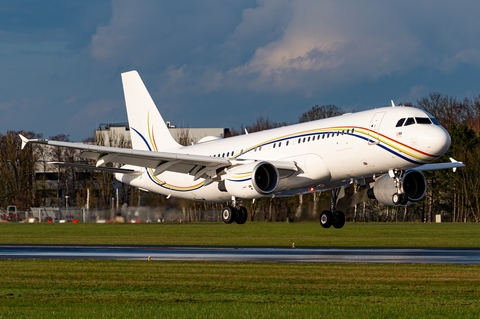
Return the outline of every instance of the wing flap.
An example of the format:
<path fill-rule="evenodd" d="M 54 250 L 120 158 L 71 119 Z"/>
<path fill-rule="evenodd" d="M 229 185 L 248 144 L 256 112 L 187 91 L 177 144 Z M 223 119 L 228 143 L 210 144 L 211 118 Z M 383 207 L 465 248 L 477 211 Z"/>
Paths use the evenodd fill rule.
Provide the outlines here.
<path fill-rule="evenodd" d="M 49 164 L 52 164 L 56 166 L 67 167 L 73 167 L 88 170 L 103 171 L 113 173 L 120 173 L 139 174 L 143 173 L 143 169 L 137 169 L 119 168 L 103 166 L 99 167 L 82 163 L 64 162 L 49 162 Z"/>

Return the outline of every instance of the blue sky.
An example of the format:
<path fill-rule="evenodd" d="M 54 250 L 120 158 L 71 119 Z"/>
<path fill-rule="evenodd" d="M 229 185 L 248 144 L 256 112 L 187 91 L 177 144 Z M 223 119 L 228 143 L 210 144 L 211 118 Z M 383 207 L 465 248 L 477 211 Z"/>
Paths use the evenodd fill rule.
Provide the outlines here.
<path fill-rule="evenodd" d="M 135 69 L 140 73 L 165 120 L 184 127 L 235 127 L 252 124 L 260 115 L 274 121 L 297 122 L 300 114 L 315 105 L 334 104 L 347 111 L 367 109 L 389 105 L 391 99 L 397 102 L 412 102 L 432 92 L 438 92 L 459 98 L 472 98 L 480 93 L 480 1 L 415 0 L 393 1 L 248 0 L 240 1 L 210 0 L 197 1 L 125 0 L 52 0 L 48 1 L 4 0 L 0 2 L 0 134 L 12 130 L 31 130 L 47 137 L 58 134 L 69 134 L 72 141 L 80 141 L 92 135 L 95 128 L 101 123 L 126 122 L 126 117 L 120 73 Z"/>

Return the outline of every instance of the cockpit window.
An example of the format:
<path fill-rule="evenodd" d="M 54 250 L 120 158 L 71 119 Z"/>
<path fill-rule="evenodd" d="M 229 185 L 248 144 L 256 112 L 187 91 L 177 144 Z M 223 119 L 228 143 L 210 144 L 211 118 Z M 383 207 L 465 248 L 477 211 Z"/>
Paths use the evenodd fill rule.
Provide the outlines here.
<path fill-rule="evenodd" d="M 432 124 L 431 120 L 429 118 L 425 117 L 416 117 L 415 119 L 418 125 L 419 124 Z"/>
<path fill-rule="evenodd" d="M 437 125 L 441 125 L 440 124 L 435 118 L 431 117 L 430 120 L 431 120 L 433 124 Z"/>
<path fill-rule="evenodd" d="M 407 118 L 407 120 L 405 122 L 404 126 L 408 126 L 414 124 L 415 124 L 415 119 L 413 118 Z"/>
<path fill-rule="evenodd" d="M 405 120 L 405 118 L 400 119 L 397 123 L 396 126 L 397 127 L 401 127 L 403 124 Z"/>

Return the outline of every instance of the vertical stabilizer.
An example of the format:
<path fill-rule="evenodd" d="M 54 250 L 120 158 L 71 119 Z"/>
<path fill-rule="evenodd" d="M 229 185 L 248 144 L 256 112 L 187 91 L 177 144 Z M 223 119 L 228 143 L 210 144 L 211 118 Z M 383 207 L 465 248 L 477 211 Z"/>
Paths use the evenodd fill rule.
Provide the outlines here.
<path fill-rule="evenodd" d="M 121 73 L 126 106 L 132 144 L 133 149 L 157 151 L 173 150 L 181 147 L 173 138 L 168 129 L 163 119 L 139 75 L 136 71 L 130 71 L 122 74 Z"/>

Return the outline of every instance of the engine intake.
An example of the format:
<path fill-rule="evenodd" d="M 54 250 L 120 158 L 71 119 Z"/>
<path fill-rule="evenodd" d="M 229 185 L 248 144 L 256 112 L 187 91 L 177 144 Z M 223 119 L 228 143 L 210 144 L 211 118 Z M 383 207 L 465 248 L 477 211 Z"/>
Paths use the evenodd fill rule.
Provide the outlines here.
<path fill-rule="evenodd" d="M 226 191 L 235 197 L 252 199 L 272 194 L 277 189 L 279 178 L 279 173 L 275 166 L 267 162 L 253 162 L 251 163 L 235 167 L 227 172 L 223 185 Z"/>
<path fill-rule="evenodd" d="M 400 178 L 401 184 L 400 192 L 396 186 L 395 179 L 390 177 L 388 174 L 383 175 L 375 181 L 374 187 L 367 192 L 369 198 L 378 200 L 381 203 L 387 205 L 399 205 L 399 204 L 395 197 L 399 193 L 405 195 L 407 204 L 412 204 L 421 200 L 425 195 L 427 187 L 427 183 L 423 174 L 417 171 L 408 171 Z"/>

